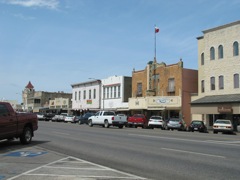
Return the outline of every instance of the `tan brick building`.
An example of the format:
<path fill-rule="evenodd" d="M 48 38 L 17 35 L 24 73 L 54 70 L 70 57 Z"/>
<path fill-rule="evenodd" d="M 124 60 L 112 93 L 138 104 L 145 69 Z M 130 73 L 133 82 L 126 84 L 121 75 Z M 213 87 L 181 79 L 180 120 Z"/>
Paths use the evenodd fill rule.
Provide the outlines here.
<path fill-rule="evenodd" d="M 64 109 L 64 111 L 69 111 L 67 110 L 71 109 L 72 103 L 71 98 L 72 100 L 72 95 L 71 93 L 57 92 L 51 92 L 39 91 L 35 91 L 34 87 L 30 81 L 29 82 L 25 88 L 22 92 L 23 108 L 25 111 L 38 112 L 39 112 L 45 109 L 49 109 L 52 108 L 57 110 L 56 108 L 60 109 Z M 58 101 L 58 103 L 55 102 Z M 57 106 L 54 105 L 57 104 Z M 64 100 L 61 99 L 63 98 Z M 50 102 L 51 100 L 51 104 Z"/>
<path fill-rule="evenodd" d="M 149 62 L 144 70 L 136 71 L 134 70 L 132 73 L 132 98 L 129 99 L 129 108 L 132 114 L 135 113 L 144 113 L 148 118 L 152 115 L 162 115 L 166 119 L 173 117 L 176 117 L 183 118 L 187 124 L 191 121 L 190 105 L 191 99 L 191 93 L 196 93 L 198 88 L 198 74 L 197 70 L 187 69 L 183 68 L 183 63 L 181 59 L 177 64 L 167 65 L 164 63 L 159 63 L 155 60 Z"/>
<path fill-rule="evenodd" d="M 232 120 L 236 131 L 236 125 L 240 123 L 240 82 L 239 78 L 240 72 L 240 58 L 239 54 L 240 32 L 240 20 L 235 22 L 231 23 L 210 29 L 203 31 L 203 36 L 197 37 L 198 43 L 198 56 L 199 82 L 198 95 L 192 97 L 192 105 L 191 110 L 193 119 L 203 120 L 207 125 L 210 129 L 212 126 L 214 121 L 219 118 L 224 118 Z"/>

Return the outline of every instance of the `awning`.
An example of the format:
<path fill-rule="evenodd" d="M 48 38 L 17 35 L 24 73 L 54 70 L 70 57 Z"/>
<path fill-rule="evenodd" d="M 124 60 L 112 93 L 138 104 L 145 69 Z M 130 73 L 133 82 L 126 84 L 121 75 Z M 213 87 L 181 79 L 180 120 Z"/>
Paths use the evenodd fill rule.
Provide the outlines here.
<path fill-rule="evenodd" d="M 226 103 L 239 103 L 240 101 L 240 94 L 229 94 L 227 95 L 220 95 L 206 96 L 191 102 L 192 105 L 197 104 L 209 104 Z"/>
<path fill-rule="evenodd" d="M 167 108 L 163 107 L 148 107 L 147 110 L 161 110 L 159 111 L 164 110 Z"/>

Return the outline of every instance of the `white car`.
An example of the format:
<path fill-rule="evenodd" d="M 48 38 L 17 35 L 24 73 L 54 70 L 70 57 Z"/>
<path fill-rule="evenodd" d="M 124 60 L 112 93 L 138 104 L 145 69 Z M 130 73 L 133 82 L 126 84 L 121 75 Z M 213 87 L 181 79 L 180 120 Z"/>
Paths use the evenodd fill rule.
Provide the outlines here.
<path fill-rule="evenodd" d="M 75 123 L 76 121 L 76 117 L 72 115 L 68 115 L 64 118 L 64 122 L 68 122 Z"/>
<path fill-rule="evenodd" d="M 148 125 L 150 128 L 155 128 L 156 127 L 157 128 L 161 128 L 162 130 L 166 129 L 166 122 L 163 120 L 162 116 L 151 116 L 149 120 Z"/>
<path fill-rule="evenodd" d="M 223 132 L 232 133 L 233 133 L 233 125 L 231 121 L 231 120 L 222 119 L 218 119 L 214 122 L 213 127 L 213 133 L 215 134 L 219 132 L 225 133 Z"/>

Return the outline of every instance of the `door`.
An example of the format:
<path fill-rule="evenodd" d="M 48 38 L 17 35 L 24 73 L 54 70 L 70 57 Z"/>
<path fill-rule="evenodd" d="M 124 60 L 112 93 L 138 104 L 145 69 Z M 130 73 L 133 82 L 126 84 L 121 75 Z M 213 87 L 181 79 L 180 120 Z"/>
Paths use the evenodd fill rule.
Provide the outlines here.
<path fill-rule="evenodd" d="M 10 138 L 15 135 L 17 128 L 17 123 L 15 114 L 11 114 L 6 105 L 7 104 L 0 104 L 0 137 L 1 139 Z"/>

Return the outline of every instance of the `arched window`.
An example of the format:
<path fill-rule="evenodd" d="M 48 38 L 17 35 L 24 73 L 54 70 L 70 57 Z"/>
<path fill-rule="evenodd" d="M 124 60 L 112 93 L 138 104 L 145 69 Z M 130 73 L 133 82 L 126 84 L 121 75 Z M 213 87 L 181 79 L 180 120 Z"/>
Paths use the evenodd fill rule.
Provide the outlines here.
<path fill-rule="evenodd" d="M 202 53 L 201 56 L 201 65 L 204 65 L 204 53 Z"/>
<path fill-rule="evenodd" d="M 218 58 L 221 59 L 223 58 L 223 46 L 221 44 L 218 48 Z"/>
<path fill-rule="evenodd" d="M 239 74 L 234 74 L 234 88 L 239 88 Z"/>
<path fill-rule="evenodd" d="M 202 80 L 201 83 L 201 92 L 204 93 L 205 91 L 205 87 L 204 80 Z"/>
<path fill-rule="evenodd" d="M 214 60 L 215 58 L 215 51 L 214 47 L 211 47 L 210 50 L 210 60 Z"/>
<path fill-rule="evenodd" d="M 224 89 L 224 76 L 220 75 L 222 76 L 219 76 L 219 89 Z"/>
<path fill-rule="evenodd" d="M 233 44 L 233 56 L 238 56 L 239 54 L 239 44 L 236 40 Z"/>
<path fill-rule="evenodd" d="M 211 85 L 210 83 L 211 86 L 211 90 L 215 90 L 215 77 L 211 77 L 210 80 Z"/>

